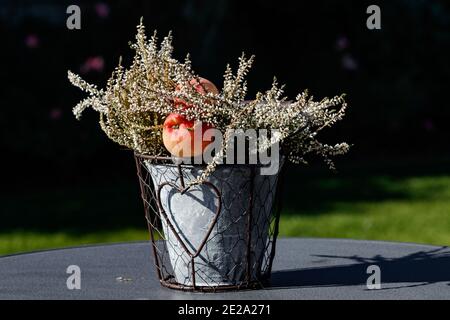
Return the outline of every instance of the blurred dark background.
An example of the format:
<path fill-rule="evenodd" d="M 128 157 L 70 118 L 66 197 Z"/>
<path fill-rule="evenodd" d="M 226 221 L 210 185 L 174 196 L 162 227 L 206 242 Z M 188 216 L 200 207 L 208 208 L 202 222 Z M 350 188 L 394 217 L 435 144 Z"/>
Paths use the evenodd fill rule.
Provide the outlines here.
<path fill-rule="evenodd" d="M 250 98 L 258 91 L 268 89 L 275 74 L 281 83 L 287 84 L 286 92 L 292 98 L 307 87 L 317 99 L 346 92 L 350 107 L 346 120 L 323 134 L 323 140 L 331 143 L 345 141 L 355 144 L 350 154 L 337 162 L 343 173 L 359 172 L 359 177 L 383 175 L 410 176 L 410 166 L 416 175 L 449 175 L 450 110 L 447 97 L 450 86 L 450 2 L 438 0 L 341 1 L 333 0 L 305 1 L 207 1 L 203 0 L 161 1 L 17 1 L 1 0 L 0 4 L 1 64 L 0 124 L 2 159 L 1 189 L 3 200 L 0 232 L 24 231 L 95 230 L 102 228 L 118 228 L 124 224 L 133 227 L 143 226 L 132 154 L 109 141 L 98 126 L 98 115 L 87 111 L 81 122 L 75 120 L 70 110 L 84 96 L 78 89 L 71 86 L 66 78 L 68 68 L 91 82 L 103 86 L 121 56 L 128 65 L 134 54 L 127 43 L 134 40 L 135 28 L 142 16 L 149 34 L 156 28 L 162 38 L 172 29 L 177 58 L 190 52 L 196 72 L 221 86 L 223 70 L 228 62 L 235 66 L 242 51 L 256 55 L 256 62 L 249 76 Z M 81 7 L 81 30 L 67 30 L 66 25 L 66 7 L 75 3 Z M 366 9 L 371 3 L 381 6 L 382 30 L 368 30 Z M 329 176 L 314 165 L 303 177 L 306 182 Z M 367 183 L 365 191 L 376 199 L 386 196 L 386 191 Z M 346 187 L 340 185 L 339 189 L 353 195 L 358 186 L 350 184 Z M 308 208 L 293 204 L 292 209 L 308 212 Z M 324 190 L 310 186 L 313 194 Z M 115 205 L 107 205 L 108 199 L 115 199 Z"/>

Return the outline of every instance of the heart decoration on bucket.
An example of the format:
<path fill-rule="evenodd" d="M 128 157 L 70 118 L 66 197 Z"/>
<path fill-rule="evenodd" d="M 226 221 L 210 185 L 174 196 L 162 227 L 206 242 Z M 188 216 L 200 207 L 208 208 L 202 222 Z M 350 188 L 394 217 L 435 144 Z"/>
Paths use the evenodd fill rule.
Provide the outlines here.
<path fill-rule="evenodd" d="M 178 231 L 177 231 L 164 210 L 161 201 L 161 192 L 164 187 L 171 187 L 182 195 L 189 191 L 189 189 L 200 184 L 192 184 L 186 187 L 179 186 L 174 183 L 170 182 L 163 182 L 159 187 L 157 191 L 157 203 L 161 214 L 164 218 L 167 224 L 187 254 L 193 259 L 197 257 L 200 253 L 205 245 L 213 229 L 216 224 L 220 214 L 222 205 L 222 201 L 220 192 L 216 186 L 209 182 L 203 182 L 202 184 L 210 187 L 213 191 L 218 199 L 218 203 L 213 220 L 210 224 L 205 235 L 198 248 L 193 252 L 190 250 L 185 242 L 180 236 Z"/>

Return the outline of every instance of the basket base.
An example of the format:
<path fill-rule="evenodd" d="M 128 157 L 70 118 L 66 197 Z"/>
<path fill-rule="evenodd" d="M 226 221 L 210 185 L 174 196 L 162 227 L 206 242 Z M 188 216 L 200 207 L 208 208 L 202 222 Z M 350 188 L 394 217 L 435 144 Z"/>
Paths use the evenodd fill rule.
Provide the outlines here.
<path fill-rule="evenodd" d="M 169 278 L 164 280 L 160 280 L 161 285 L 168 288 L 188 292 L 216 292 L 231 291 L 250 290 L 254 290 L 261 289 L 267 286 L 270 280 L 252 281 L 248 282 L 244 282 L 238 285 L 230 285 L 200 286 L 196 285 L 196 286 L 185 285 L 175 282 L 173 278 Z"/>

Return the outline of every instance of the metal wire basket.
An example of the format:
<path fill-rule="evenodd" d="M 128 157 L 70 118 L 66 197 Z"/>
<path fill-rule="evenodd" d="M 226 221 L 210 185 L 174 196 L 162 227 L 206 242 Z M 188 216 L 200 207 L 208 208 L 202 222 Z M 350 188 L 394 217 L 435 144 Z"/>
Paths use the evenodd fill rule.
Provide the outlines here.
<path fill-rule="evenodd" d="M 188 186 L 189 182 L 200 174 L 205 166 L 174 164 L 171 158 L 135 154 L 137 170 L 146 218 L 148 225 L 157 273 L 161 284 L 169 288 L 190 291 L 217 291 L 259 288 L 269 280 L 274 257 L 280 213 L 279 188 L 279 175 L 261 175 L 260 165 L 219 165 L 204 184 Z"/>

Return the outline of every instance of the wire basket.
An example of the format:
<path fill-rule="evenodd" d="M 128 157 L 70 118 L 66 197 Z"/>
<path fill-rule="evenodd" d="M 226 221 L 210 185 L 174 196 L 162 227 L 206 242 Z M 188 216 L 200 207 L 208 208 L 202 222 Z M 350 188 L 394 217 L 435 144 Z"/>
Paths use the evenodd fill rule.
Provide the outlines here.
<path fill-rule="evenodd" d="M 148 225 L 157 273 L 161 284 L 169 288 L 190 291 L 218 291 L 260 288 L 269 280 L 274 257 L 280 213 L 279 188 L 279 175 L 262 175 L 260 165 L 219 165 L 209 178 L 203 184 L 188 186 L 190 181 L 199 175 L 205 167 L 200 165 L 173 164 L 172 158 L 135 154 L 136 163 L 146 218 Z M 283 165 L 281 160 L 279 173 Z"/>

